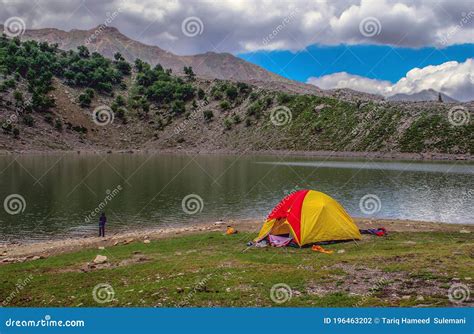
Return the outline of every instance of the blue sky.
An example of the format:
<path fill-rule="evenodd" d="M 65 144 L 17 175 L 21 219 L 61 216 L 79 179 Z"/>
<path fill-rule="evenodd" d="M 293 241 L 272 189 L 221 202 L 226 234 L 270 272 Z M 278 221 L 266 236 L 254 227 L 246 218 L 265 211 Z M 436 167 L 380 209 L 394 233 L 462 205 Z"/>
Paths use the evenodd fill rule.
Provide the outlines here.
<path fill-rule="evenodd" d="M 467 59 L 474 57 L 474 44 L 452 45 L 442 50 L 432 47 L 418 48 L 394 48 L 382 45 L 350 45 L 329 46 L 313 45 L 301 51 L 296 52 L 286 51 L 261 51 L 249 53 L 240 53 L 239 57 L 285 77 L 305 83 L 309 77 L 318 77 L 339 72 L 344 72 L 374 79 L 391 81 L 393 84 L 406 75 L 408 71 L 416 67 L 421 68 L 431 65 L 439 65 L 452 60 L 463 62 Z"/>

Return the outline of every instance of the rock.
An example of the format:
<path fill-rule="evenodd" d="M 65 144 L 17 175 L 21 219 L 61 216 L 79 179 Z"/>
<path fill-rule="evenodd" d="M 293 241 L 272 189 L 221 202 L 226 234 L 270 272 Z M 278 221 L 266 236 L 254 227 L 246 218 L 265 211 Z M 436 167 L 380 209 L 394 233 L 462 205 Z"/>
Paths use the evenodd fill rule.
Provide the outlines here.
<path fill-rule="evenodd" d="M 416 301 L 424 301 L 424 297 L 420 295 L 418 297 L 417 295 Z"/>
<path fill-rule="evenodd" d="M 413 245 L 417 243 L 414 241 L 405 241 L 404 243 L 408 245 Z"/>
<path fill-rule="evenodd" d="M 463 233 L 468 234 L 472 232 L 470 231 L 465 229 L 461 229 L 459 232 L 459 233 Z"/>
<path fill-rule="evenodd" d="M 149 244 L 150 242 L 151 241 L 147 239 L 142 242 L 145 244 Z"/>
<path fill-rule="evenodd" d="M 176 291 L 179 293 L 181 293 L 185 290 L 179 287 L 175 289 L 177 290 Z"/>
<path fill-rule="evenodd" d="M 226 287 L 226 292 L 231 292 L 231 288 L 229 286 L 227 289 Z"/>
<path fill-rule="evenodd" d="M 104 250 L 106 248 L 102 246 L 101 246 L 97 248 L 100 250 Z"/>
<path fill-rule="evenodd" d="M 344 249 L 341 249 L 336 252 L 340 254 L 345 253 L 345 250 Z"/>
<path fill-rule="evenodd" d="M 460 278 L 454 277 L 450 280 L 455 281 L 460 281 Z"/>
<path fill-rule="evenodd" d="M 96 264 L 101 264 L 106 263 L 108 259 L 107 260 L 107 256 L 99 255 L 97 255 L 95 259 L 92 261 Z"/>
<path fill-rule="evenodd" d="M 33 256 L 31 260 L 33 260 L 33 261 L 41 259 L 41 257 L 39 256 Z"/>
<path fill-rule="evenodd" d="M 472 278 L 470 277 L 466 277 L 463 279 L 468 280 L 472 280 Z"/>
<path fill-rule="evenodd" d="M 115 242 L 114 242 L 113 246 L 116 246 L 120 243 L 117 241 Z"/>
<path fill-rule="evenodd" d="M 406 300 L 408 300 L 412 297 L 409 295 L 404 295 L 406 296 L 402 296 L 401 299 Z"/>

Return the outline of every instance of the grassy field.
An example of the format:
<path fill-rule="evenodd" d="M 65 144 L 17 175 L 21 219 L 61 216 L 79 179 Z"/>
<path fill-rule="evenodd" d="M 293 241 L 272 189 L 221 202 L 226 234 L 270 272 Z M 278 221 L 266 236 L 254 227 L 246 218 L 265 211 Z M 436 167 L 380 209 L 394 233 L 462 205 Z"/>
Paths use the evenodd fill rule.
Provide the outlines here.
<path fill-rule="evenodd" d="M 361 241 L 324 246 L 334 251 L 333 255 L 317 253 L 308 248 L 248 248 L 244 245 L 256 235 L 246 232 L 231 236 L 225 236 L 218 232 L 207 232 L 199 234 L 180 236 L 145 243 L 138 241 L 125 245 L 118 245 L 100 250 L 96 248 L 31 261 L 0 266 L 0 299 L 5 306 L 269 306 L 474 306 L 470 300 L 454 305 L 448 298 L 448 289 L 456 283 L 472 288 L 474 245 L 472 234 L 435 232 L 416 232 L 394 233 L 382 238 L 369 236 Z M 108 262 L 94 267 L 89 264 L 99 254 L 107 256 Z M 286 284 L 289 288 L 284 287 L 271 292 L 273 286 L 280 283 Z"/>

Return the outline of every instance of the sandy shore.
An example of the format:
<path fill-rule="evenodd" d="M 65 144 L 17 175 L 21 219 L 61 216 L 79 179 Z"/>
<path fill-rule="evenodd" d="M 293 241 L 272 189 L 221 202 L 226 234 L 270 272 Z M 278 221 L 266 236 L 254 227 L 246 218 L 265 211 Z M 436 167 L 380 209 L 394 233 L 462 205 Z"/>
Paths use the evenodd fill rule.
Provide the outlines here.
<path fill-rule="evenodd" d="M 280 156 L 303 157 L 328 158 L 370 159 L 385 160 L 446 161 L 474 161 L 474 156 L 468 153 L 464 154 L 433 153 L 429 152 L 415 153 L 389 152 L 329 151 L 302 151 L 280 150 L 261 150 L 257 151 L 251 150 L 209 149 L 187 148 L 159 149 L 160 150 L 138 149 L 108 149 L 86 150 L 79 148 L 77 149 L 68 151 L 60 150 L 49 150 L 45 151 L 39 150 L 26 150 L 12 151 L 0 149 L 0 155 L 16 155 L 20 154 L 25 155 L 84 154 L 160 154 L 185 154 L 192 155 L 196 154 L 209 155 L 241 155 Z"/>
<path fill-rule="evenodd" d="M 252 220 L 240 220 L 236 221 L 216 222 L 172 228 L 159 228 L 151 230 L 142 230 L 135 232 L 118 233 L 109 235 L 105 238 L 93 237 L 66 239 L 34 243 L 22 244 L 8 244 L 0 246 L 0 265 L 15 262 L 21 262 L 43 258 L 58 254 L 72 252 L 87 248 L 108 247 L 126 244 L 136 241 L 154 240 L 196 233 L 202 233 L 214 231 L 220 232 L 224 232 L 227 225 L 231 225 L 238 230 L 257 233 L 261 225 L 262 221 Z M 357 226 L 362 229 L 369 228 L 384 227 L 390 232 L 424 232 L 443 231 L 449 233 L 474 233 L 474 226 L 468 225 L 450 224 L 404 220 L 372 219 L 356 219 Z"/>

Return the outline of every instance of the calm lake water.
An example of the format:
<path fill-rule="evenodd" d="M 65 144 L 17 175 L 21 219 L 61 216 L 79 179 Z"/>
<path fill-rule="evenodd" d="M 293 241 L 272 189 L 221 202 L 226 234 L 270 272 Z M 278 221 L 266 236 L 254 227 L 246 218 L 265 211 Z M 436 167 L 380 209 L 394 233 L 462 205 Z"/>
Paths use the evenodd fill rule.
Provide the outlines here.
<path fill-rule="evenodd" d="M 68 236 L 96 235 L 98 217 L 90 213 L 102 209 L 107 212 L 109 232 L 202 222 L 246 218 L 263 219 L 282 197 L 294 190 L 308 188 L 325 192 L 339 201 L 351 215 L 358 217 L 374 217 L 437 221 L 452 223 L 474 223 L 474 165 L 463 162 L 436 163 L 414 162 L 374 162 L 358 160 L 332 160 L 312 158 L 245 156 L 206 156 L 135 154 L 85 155 L 52 155 L 0 156 L 0 242 L 19 240 L 26 242 Z"/>

